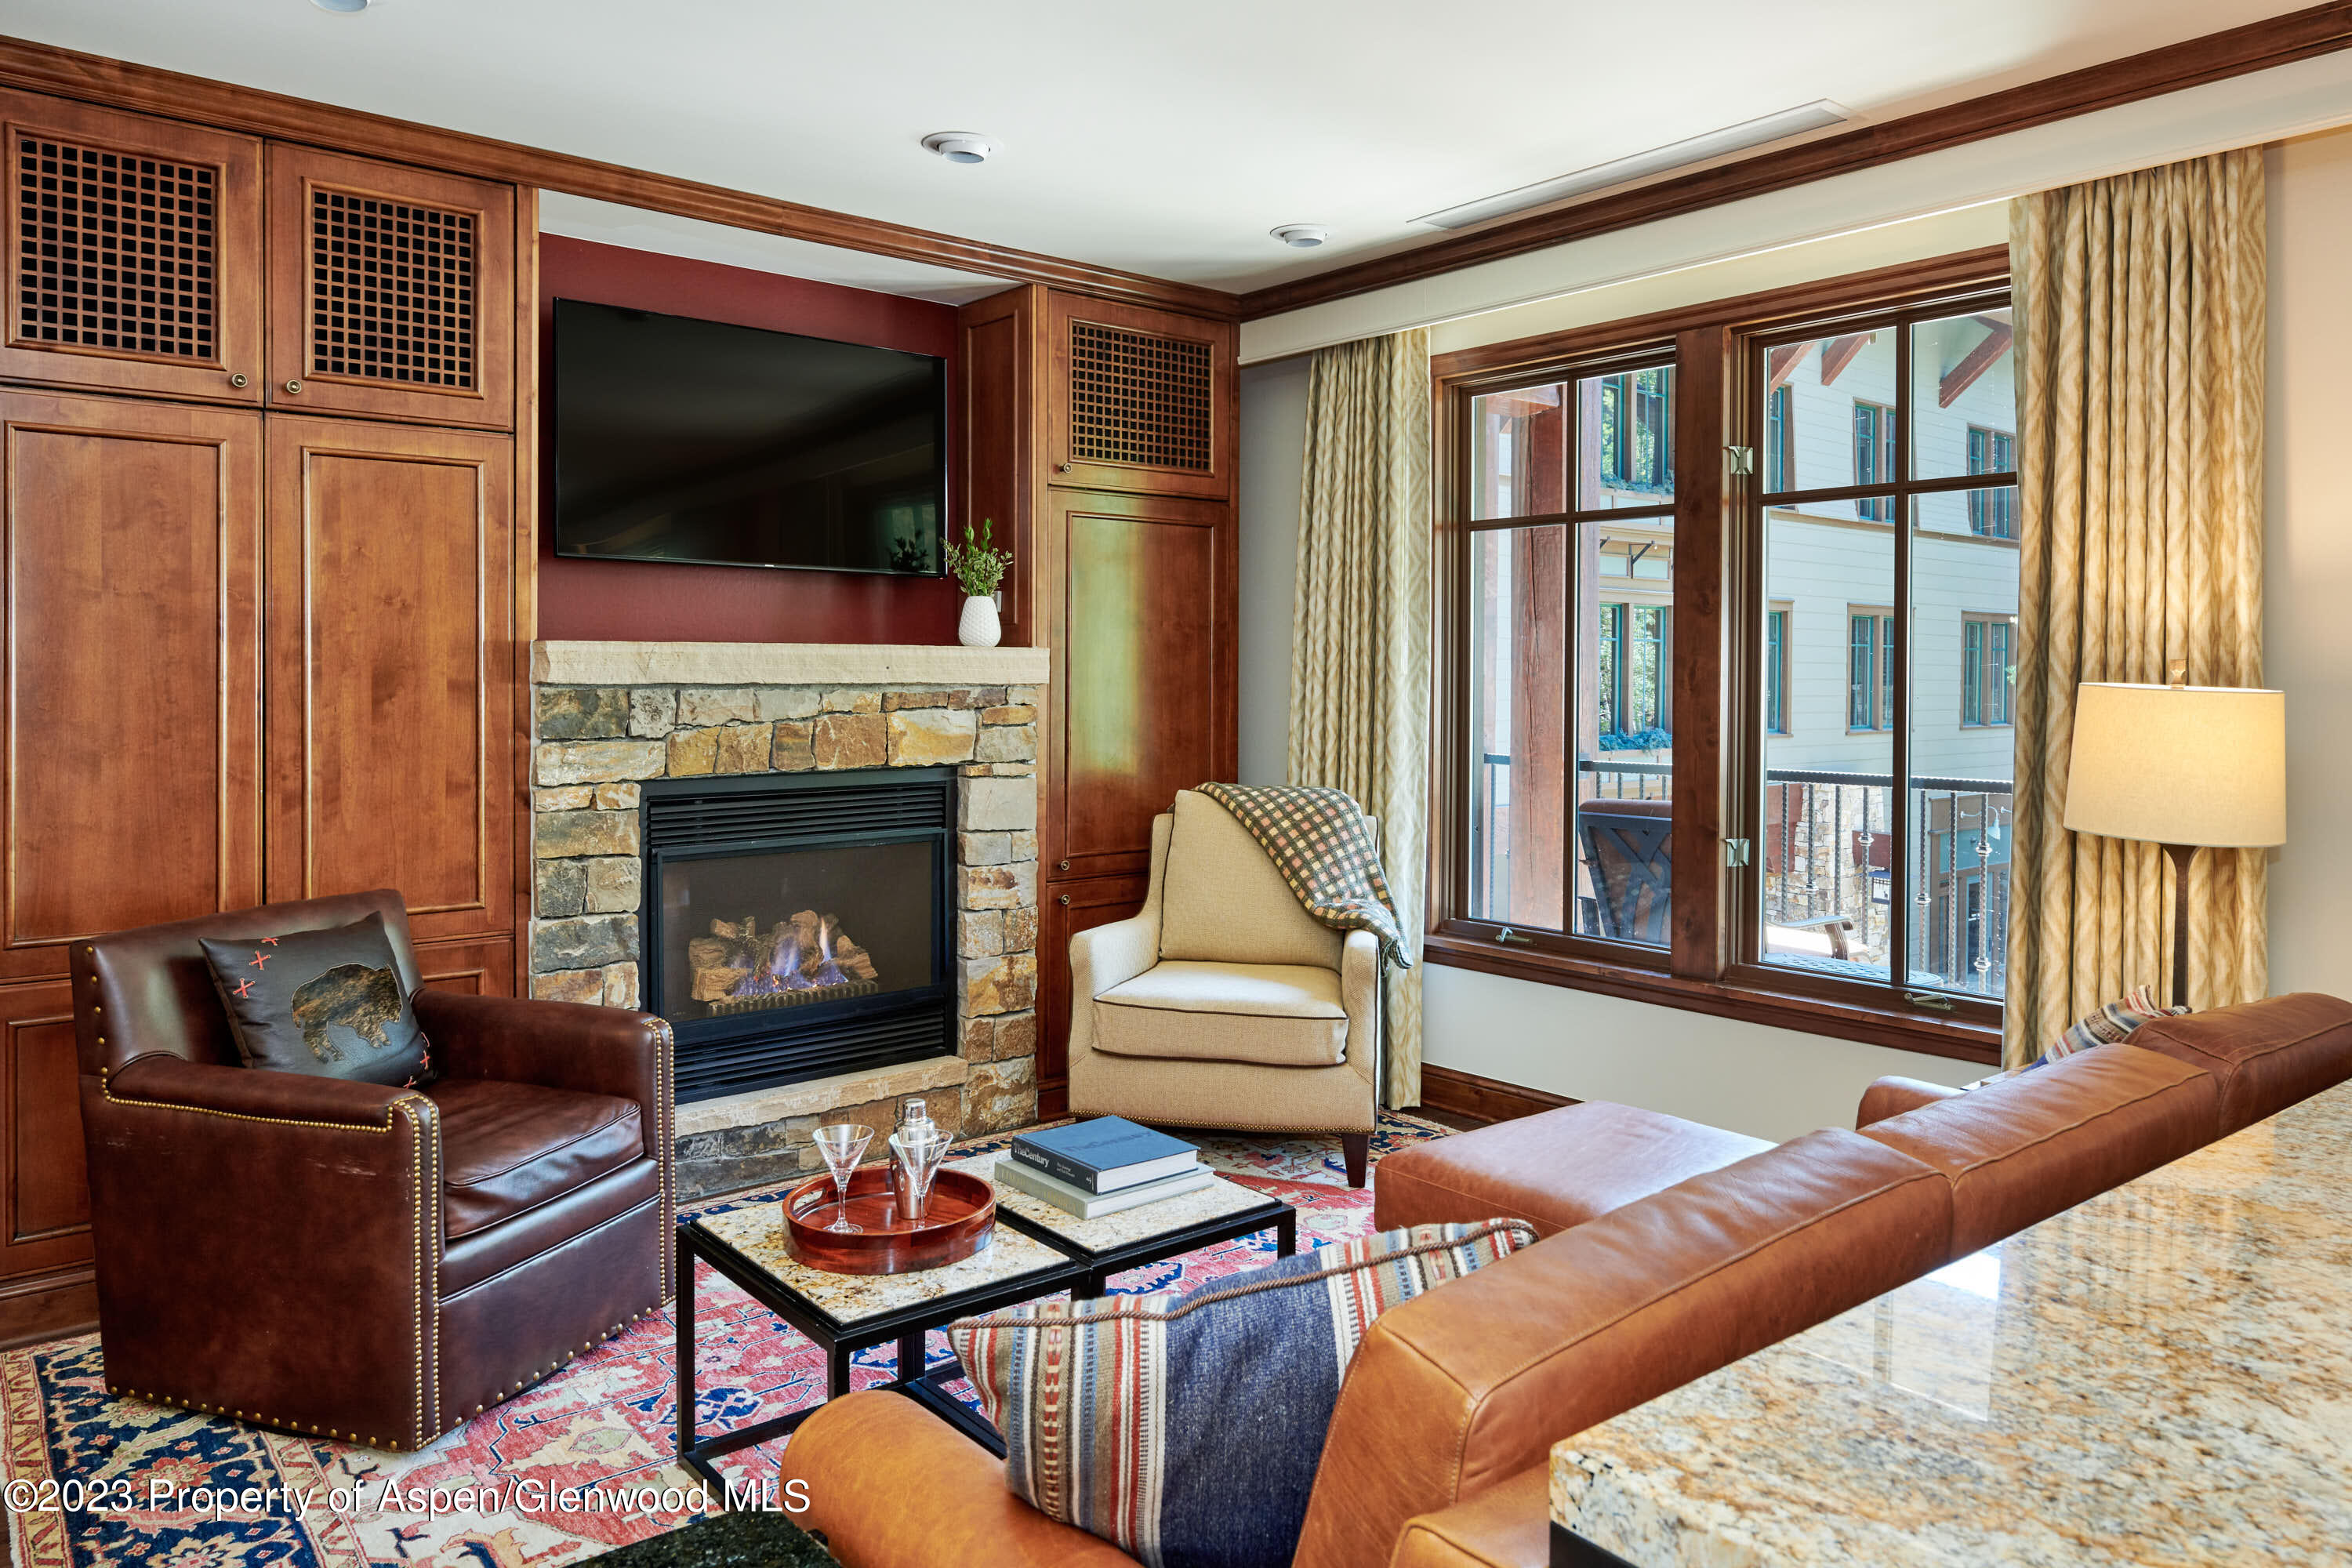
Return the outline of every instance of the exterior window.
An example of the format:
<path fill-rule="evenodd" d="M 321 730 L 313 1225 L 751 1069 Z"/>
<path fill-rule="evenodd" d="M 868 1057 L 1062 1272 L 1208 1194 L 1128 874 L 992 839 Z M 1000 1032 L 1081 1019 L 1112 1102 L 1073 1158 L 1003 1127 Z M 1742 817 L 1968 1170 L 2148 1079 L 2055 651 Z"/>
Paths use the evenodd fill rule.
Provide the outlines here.
<path fill-rule="evenodd" d="M 1858 400 L 1853 405 L 1854 484 L 1866 485 L 1885 482 L 1894 477 L 1895 468 L 1895 420 L 1893 409 L 1882 405 Z M 1892 502 L 1886 498 L 1866 498 L 1855 502 L 1856 515 L 1864 520 L 1887 521 L 1893 519 Z"/>
<path fill-rule="evenodd" d="M 2015 628 L 2010 616 L 1969 616 L 1963 622 L 1963 673 L 1960 722 L 1965 727 L 1998 726 L 2011 723 L 2014 707 L 2015 670 L 2011 650 Z"/>
<path fill-rule="evenodd" d="M 1667 728 L 1667 689 L 1669 664 L 1669 611 L 1662 605 L 1632 606 L 1624 732 L 1633 735 Z"/>
<path fill-rule="evenodd" d="M 1788 697 L 1788 650 L 1790 611 L 1784 607 L 1769 610 L 1766 616 L 1764 721 L 1768 733 L 1785 734 L 1789 732 Z"/>
<path fill-rule="evenodd" d="M 1893 726 L 1896 624 L 1895 616 L 1885 611 L 1854 611 L 1850 613 L 1848 729 L 1855 731 L 1888 730 Z"/>
<path fill-rule="evenodd" d="M 2006 539 L 2015 539 L 2015 490 L 2005 489 L 1970 490 L 1968 497 L 1968 515 L 1971 531 L 1980 536 Z M 2014 436 L 2011 433 L 1971 425 L 1967 433 L 1967 470 L 1969 475 L 2009 474 L 2014 471 Z"/>
<path fill-rule="evenodd" d="M 1785 384 L 1772 389 L 1767 402 L 1764 437 L 1765 461 L 1765 489 L 1770 493 L 1787 489 L 1792 468 L 1791 459 L 1793 389 Z"/>
<path fill-rule="evenodd" d="M 1653 491 L 1670 489 L 1673 456 L 1670 409 L 1673 373 L 1671 367 L 1600 377 L 1599 436 L 1602 483 L 1613 489 Z"/>
<path fill-rule="evenodd" d="M 1600 605 L 1596 630 L 1596 698 L 1599 705 L 1597 729 L 1601 735 L 1622 733 L 1625 727 L 1621 720 L 1624 712 L 1624 648 L 1626 605 L 1612 603 Z"/>

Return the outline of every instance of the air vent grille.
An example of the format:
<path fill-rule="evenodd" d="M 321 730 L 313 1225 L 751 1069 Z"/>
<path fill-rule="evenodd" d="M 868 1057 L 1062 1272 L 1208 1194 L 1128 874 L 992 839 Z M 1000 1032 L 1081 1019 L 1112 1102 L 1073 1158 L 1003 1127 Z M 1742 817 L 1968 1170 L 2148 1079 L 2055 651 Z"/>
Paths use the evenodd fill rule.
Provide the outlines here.
<path fill-rule="evenodd" d="M 20 132 L 17 140 L 17 341 L 184 361 L 216 358 L 216 170 L 207 166 L 121 153 Z"/>
<path fill-rule="evenodd" d="M 312 194 L 311 372 L 456 391 L 470 390 L 476 380 L 476 216 L 353 193 L 318 188 Z"/>
<path fill-rule="evenodd" d="M 926 781 L 852 785 L 796 787 L 753 794 L 680 792 L 646 795 L 646 843 L 648 850 L 725 842 L 752 842 L 777 839 L 852 839 L 877 835 L 948 830 L 952 825 L 950 781 Z"/>
<path fill-rule="evenodd" d="M 790 1033 L 740 1040 L 698 1040 L 680 1043 L 676 1056 L 676 1099 L 683 1102 L 818 1077 L 924 1059 L 952 1053 L 952 1031 L 945 1000 L 932 1000 L 881 1016 L 856 1016 L 796 1024 Z"/>
<path fill-rule="evenodd" d="M 1069 420 L 1070 454 L 1073 459 L 1126 464 L 1206 474 L 1213 469 L 1211 345 L 1202 341 L 1143 333 L 1086 321 L 1071 322 Z"/>

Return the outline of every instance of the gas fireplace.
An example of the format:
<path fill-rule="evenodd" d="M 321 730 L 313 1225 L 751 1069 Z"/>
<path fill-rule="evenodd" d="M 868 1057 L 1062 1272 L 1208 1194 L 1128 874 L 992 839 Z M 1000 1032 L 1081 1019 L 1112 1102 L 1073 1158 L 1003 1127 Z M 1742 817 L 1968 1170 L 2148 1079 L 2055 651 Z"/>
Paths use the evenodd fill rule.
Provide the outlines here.
<path fill-rule="evenodd" d="M 687 1101 L 951 1053 L 954 1048 L 950 968 L 954 770 L 893 768 L 864 772 L 647 781 L 644 787 L 646 1006 L 671 1020 L 677 1036 L 677 1099 Z"/>

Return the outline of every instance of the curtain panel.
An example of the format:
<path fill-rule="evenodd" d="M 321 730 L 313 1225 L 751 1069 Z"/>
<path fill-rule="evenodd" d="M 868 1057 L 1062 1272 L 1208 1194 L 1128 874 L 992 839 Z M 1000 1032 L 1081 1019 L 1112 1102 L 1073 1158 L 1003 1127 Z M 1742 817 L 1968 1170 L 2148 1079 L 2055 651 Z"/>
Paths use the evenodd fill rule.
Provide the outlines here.
<path fill-rule="evenodd" d="M 2162 853 L 2156 845 L 2067 833 L 2062 826 L 2077 684 L 2096 681 L 2162 683 L 2177 659 L 2193 686 L 2261 685 L 2262 485 L 2266 281 L 2262 151 L 2250 148 L 2040 194 L 2013 203 L 2011 216 L 2020 426 L 2021 585 L 2015 798 L 2004 1063 L 2021 1067 L 2066 1025 L 2142 983 L 2161 986 L 2169 972 L 2170 914 Z M 2197 857 L 2190 884 L 2189 994 L 2201 1007 L 2260 998 L 2268 984 L 2264 851 L 2207 849 Z"/>
<path fill-rule="evenodd" d="M 1392 1109 L 1419 1103 L 1421 1076 L 1421 939 L 1424 925 L 1432 575 L 1430 371 L 1426 331 L 1417 330 L 1318 351 L 1311 360 L 1292 651 L 1288 782 L 1342 789 L 1380 819 L 1381 858 L 1415 965 L 1389 968 L 1386 978 L 1384 1100 Z"/>

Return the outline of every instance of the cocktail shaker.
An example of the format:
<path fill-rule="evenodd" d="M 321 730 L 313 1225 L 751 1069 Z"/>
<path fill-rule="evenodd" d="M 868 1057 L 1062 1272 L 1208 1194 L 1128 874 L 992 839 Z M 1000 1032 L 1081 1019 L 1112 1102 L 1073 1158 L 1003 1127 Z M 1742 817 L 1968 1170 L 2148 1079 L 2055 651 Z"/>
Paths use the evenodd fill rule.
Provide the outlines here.
<path fill-rule="evenodd" d="M 893 1188 L 898 1212 L 903 1219 L 916 1222 L 924 1216 L 930 1190 L 950 1143 L 948 1134 L 930 1119 L 921 1098 L 910 1098 L 905 1104 L 899 1122 L 889 1139 Z"/>

